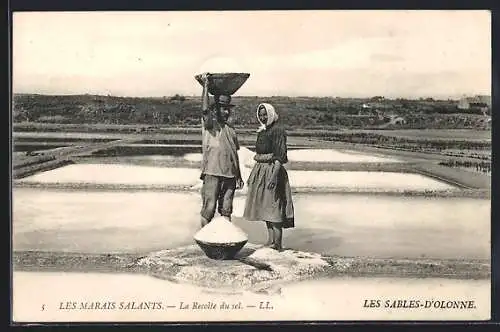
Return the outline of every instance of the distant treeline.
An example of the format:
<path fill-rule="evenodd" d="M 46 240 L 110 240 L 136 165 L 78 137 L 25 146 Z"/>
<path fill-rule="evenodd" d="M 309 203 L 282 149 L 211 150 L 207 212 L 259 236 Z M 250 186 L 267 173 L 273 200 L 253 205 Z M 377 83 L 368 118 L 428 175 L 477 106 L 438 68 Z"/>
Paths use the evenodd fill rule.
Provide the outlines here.
<path fill-rule="evenodd" d="M 476 110 L 458 110 L 456 101 L 448 100 L 414 100 L 398 99 L 394 100 L 376 99 L 376 103 L 368 108 L 362 104 L 374 102 L 372 99 L 327 98 L 303 97 L 234 97 L 233 101 L 237 106 L 232 120 L 234 125 L 242 127 L 257 125 L 255 110 L 259 102 L 270 102 L 275 106 L 284 124 L 290 128 L 330 129 L 341 128 L 409 128 L 414 129 L 433 128 L 442 129 L 483 128 L 488 125 L 487 119 Z M 151 98 L 139 98 L 85 95 L 63 96 L 33 95 L 14 95 L 13 120 L 17 122 L 30 122 L 90 124 L 135 124 L 189 126 L 199 125 L 201 98 L 176 95 L 171 97 Z M 389 115 L 402 117 L 404 121 L 393 124 Z"/>

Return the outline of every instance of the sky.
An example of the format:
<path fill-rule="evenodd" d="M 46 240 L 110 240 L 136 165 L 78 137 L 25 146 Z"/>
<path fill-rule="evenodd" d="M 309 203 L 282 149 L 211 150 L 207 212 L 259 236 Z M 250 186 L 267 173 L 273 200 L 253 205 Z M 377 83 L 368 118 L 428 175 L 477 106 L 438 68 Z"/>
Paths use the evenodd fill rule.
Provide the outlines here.
<path fill-rule="evenodd" d="M 330 11 L 317 11 L 105 12 L 34 12 L 14 13 L 12 40 L 13 93 L 66 94 L 91 94 L 123 96 L 142 96 L 200 95 L 201 87 L 193 75 L 204 72 L 248 72 L 251 76 L 235 95 L 258 96 L 307 96 L 366 97 L 379 95 L 389 97 L 455 97 L 463 95 L 491 94 L 491 20 L 489 11 Z"/>

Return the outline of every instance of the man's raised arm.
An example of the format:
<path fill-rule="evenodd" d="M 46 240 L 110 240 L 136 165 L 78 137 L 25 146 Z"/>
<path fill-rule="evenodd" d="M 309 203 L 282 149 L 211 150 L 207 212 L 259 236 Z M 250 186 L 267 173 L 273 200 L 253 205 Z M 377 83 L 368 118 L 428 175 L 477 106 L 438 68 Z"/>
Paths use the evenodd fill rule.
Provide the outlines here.
<path fill-rule="evenodd" d="M 203 73 L 201 77 L 201 78 L 203 82 L 202 103 L 202 111 L 203 115 L 207 114 L 209 109 L 209 98 L 208 87 L 209 77 L 209 73 Z"/>
<path fill-rule="evenodd" d="M 211 129 L 213 125 L 212 121 L 213 121 L 212 117 L 210 113 L 209 96 L 208 89 L 209 77 L 209 73 L 204 73 L 200 76 L 203 82 L 202 103 L 202 126 L 207 129 Z"/>

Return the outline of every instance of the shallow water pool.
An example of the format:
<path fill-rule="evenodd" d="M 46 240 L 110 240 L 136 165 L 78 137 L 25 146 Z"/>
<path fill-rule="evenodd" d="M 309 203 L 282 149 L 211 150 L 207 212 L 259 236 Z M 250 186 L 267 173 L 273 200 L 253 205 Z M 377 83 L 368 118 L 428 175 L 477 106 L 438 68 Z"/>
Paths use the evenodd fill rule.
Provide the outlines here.
<path fill-rule="evenodd" d="M 284 246 L 294 249 L 343 256 L 468 258 L 490 259 L 490 200 L 459 198 L 438 198 L 327 194 L 296 194 L 294 198 L 296 218 L 296 228 L 285 231 Z M 199 193 L 127 191 L 120 192 L 55 190 L 49 189 L 13 188 L 13 250 L 43 250 L 85 252 L 148 252 L 193 243 L 192 237 L 199 228 L 199 213 L 201 202 Z M 244 207 L 244 196 L 235 197 L 234 222 L 248 234 L 250 242 L 263 243 L 266 237 L 265 225 L 260 222 L 248 222 L 240 218 Z"/>
<path fill-rule="evenodd" d="M 49 171 L 39 173 L 17 181 L 24 183 L 61 184 L 134 185 L 194 186 L 199 183 L 200 170 L 196 168 L 157 167 L 120 164 L 73 164 Z M 324 171 L 309 171 L 289 170 L 288 172 L 291 186 L 301 188 L 327 188 L 373 190 L 394 190 L 398 191 L 411 190 L 421 191 L 426 190 L 446 190 L 455 189 L 451 185 L 417 174 L 385 172 L 374 172 Z M 250 174 L 251 168 L 245 166 L 241 171 L 245 179 Z"/>
<path fill-rule="evenodd" d="M 126 163 L 127 161 L 141 159 L 150 160 L 156 157 L 159 159 L 166 156 L 170 156 L 180 160 L 201 161 L 202 157 L 201 150 L 201 146 L 197 145 L 163 144 L 131 144 L 124 146 L 120 146 L 99 152 L 96 156 L 104 158 L 107 156 L 112 156 Z M 351 150 L 329 149 L 289 148 L 287 155 L 290 162 L 320 162 L 349 163 L 353 162 L 364 163 L 374 163 L 401 162 L 401 160 L 383 155 L 379 154 L 369 154 Z M 240 159 L 244 159 L 253 158 L 254 152 L 253 147 L 249 148 L 242 146 L 239 151 Z"/>
<path fill-rule="evenodd" d="M 287 153 L 289 161 L 294 162 L 340 162 L 345 163 L 349 162 L 372 163 L 395 162 L 402 162 L 398 159 L 379 155 L 369 154 L 348 150 L 318 149 L 290 149 Z M 187 153 L 183 158 L 190 160 L 201 160 L 202 156 L 201 153 Z"/>

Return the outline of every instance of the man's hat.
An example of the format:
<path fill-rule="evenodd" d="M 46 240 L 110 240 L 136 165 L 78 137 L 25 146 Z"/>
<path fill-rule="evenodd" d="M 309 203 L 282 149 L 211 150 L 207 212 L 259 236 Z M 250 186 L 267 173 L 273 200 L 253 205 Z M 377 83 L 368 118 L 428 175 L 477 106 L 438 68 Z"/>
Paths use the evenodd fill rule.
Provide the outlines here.
<path fill-rule="evenodd" d="M 236 105 L 231 104 L 231 96 L 223 95 L 219 95 L 221 96 L 215 97 L 216 104 L 217 103 L 222 106 L 232 107 Z"/>

